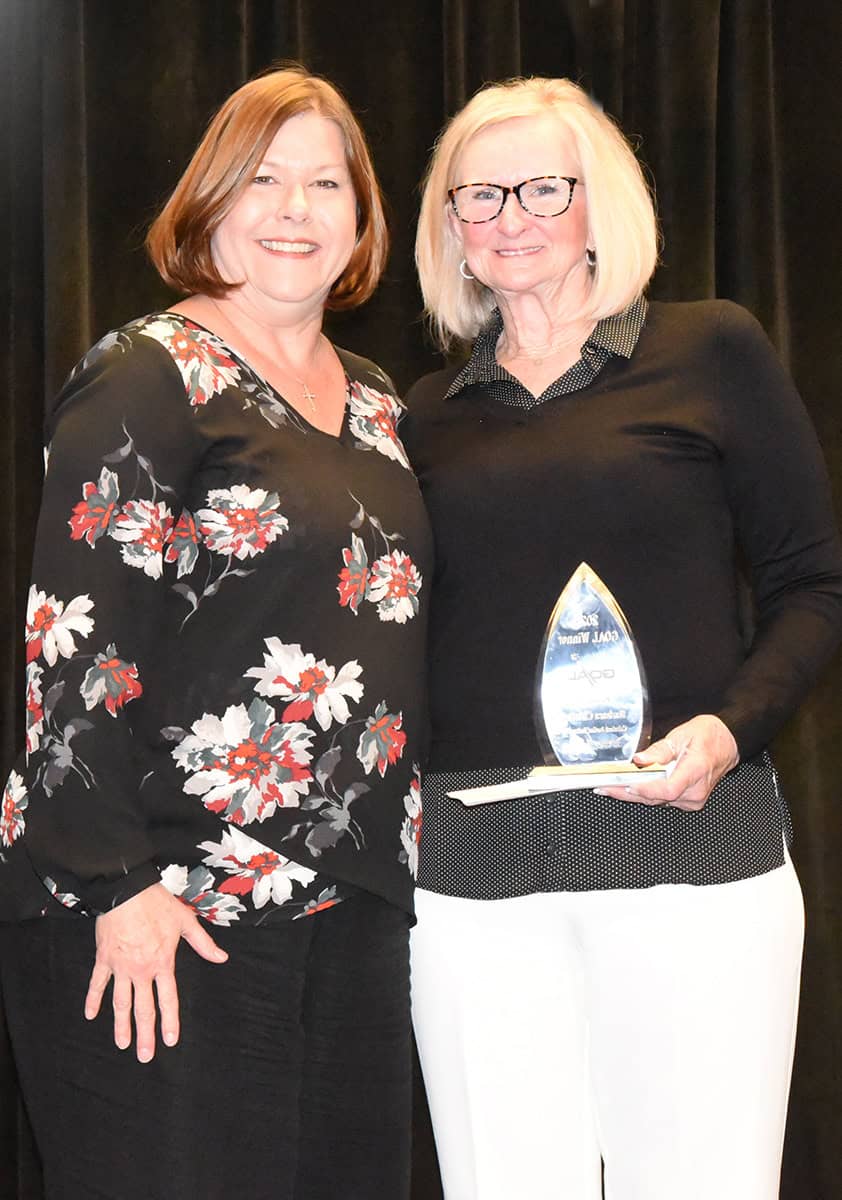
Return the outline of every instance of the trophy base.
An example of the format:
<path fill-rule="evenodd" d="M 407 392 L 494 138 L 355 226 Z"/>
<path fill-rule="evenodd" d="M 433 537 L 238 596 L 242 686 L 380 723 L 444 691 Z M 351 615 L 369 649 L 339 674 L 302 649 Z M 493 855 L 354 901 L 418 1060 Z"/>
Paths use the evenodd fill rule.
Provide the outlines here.
<path fill-rule="evenodd" d="M 629 762 L 581 764 L 573 766 L 545 766 L 533 768 L 525 780 L 451 791 L 447 795 L 469 806 L 553 792 L 601 787 L 629 786 L 643 779 L 650 780 L 668 777 L 673 764 L 638 767 Z"/>

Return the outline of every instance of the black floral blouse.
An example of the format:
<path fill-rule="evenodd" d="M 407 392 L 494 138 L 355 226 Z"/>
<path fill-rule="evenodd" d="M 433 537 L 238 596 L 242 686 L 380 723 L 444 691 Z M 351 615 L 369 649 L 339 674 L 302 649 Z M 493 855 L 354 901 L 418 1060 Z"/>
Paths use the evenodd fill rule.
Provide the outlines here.
<path fill-rule="evenodd" d="M 309 914 L 365 888 L 410 911 L 421 819 L 418 763 L 423 717 L 422 677 L 431 540 L 421 498 L 396 429 L 402 410 L 389 380 L 369 361 L 338 350 L 348 378 L 345 418 L 337 438 L 313 427 L 219 338 L 182 315 L 164 312 L 138 319 L 102 339 L 71 374 L 48 421 L 48 461 L 27 615 L 27 746 L 4 788 L 0 821 L 0 916 L 14 920 L 49 913 L 96 915 L 159 880 L 209 922 L 222 925 Z"/>

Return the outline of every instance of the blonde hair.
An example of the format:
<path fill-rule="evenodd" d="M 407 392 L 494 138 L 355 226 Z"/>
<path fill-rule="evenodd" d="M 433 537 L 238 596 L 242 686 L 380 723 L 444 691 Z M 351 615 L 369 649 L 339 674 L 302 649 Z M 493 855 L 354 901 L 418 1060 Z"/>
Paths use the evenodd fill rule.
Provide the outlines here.
<path fill-rule="evenodd" d="M 634 153 L 615 123 L 577 85 L 566 79 L 535 78 L 509 80 L 484 87 L 453 117 L 437 140 L 425 178 L 416 242 L 416 259 L 426 312 L 437 341 L 446 348 L 456 339 L 472 341 L 486 322 L 496 304 L 493 293 L 477 280 L 466 280 L 460 273 L 461 246 L 448 218 L 448 189 L 460 183 L 456 176 L 460 157 L 469 140 L 487 127 L 518 117 L 554 116 L 573 142 L 586 189 L 590 247 L 595 251 L 596 259 L 585 315 L 597 319 L 620 312 L 642 293 L 656 268 L 658 253 L 658 233 L 653 198 Z"/>
<path fill-rule="evenodd" d="M 388 257 L 388 233 L 379 187 L 362 130 L 342 95 L 327 81 L 294 64 L 257 77 L 234 92 L 216 113 L 173 193 L 150 228 L 146 241 L 147 252 L 163 280 L 177 291 L 223 297 L 233 285 L 222 278 L 212 257 L 211 235 L 233 207 L 259 165 L 279 128 L 291 117 L 308 111 L 334 121 L 342 132 L 347 163 L 357 203 L 357 240 L 348 264 L 333 285 L 326 306 L 334 310 L 353 308 L 367 300 L 376 287 Z"/>

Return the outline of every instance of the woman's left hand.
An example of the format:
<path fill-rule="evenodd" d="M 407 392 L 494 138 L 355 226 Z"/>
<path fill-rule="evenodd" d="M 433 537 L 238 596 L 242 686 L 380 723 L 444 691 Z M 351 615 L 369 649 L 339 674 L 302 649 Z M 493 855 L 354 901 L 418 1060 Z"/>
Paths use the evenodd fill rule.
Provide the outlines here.
<path fill-rule="evenodd" d="M 633 761 L 638 766 L 675 763 L 674 768 L 668 777 L 647 782 L 645 775 L 631 787 L 609 787 L 596 789 L 598 794 L 655 806 L 670 806 L 686 811 L 700 811 L 717 782 L 740 762 L 736 740 L 724 723 L 714 715 L 700 715 L 672 729 L 666 736 L 634 756 Z"/>

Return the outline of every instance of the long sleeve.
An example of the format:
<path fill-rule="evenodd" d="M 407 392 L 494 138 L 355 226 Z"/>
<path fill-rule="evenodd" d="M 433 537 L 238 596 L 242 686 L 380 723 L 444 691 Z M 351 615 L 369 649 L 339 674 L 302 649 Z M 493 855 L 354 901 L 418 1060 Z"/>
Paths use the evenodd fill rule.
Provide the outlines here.
<path fill-rule="evenodd" d="M 363 887 L 411 911 L 417 759 L 424 725 L 422 683 L 430 541 L 426 515 L 395 426 L 401 407 L 376 365 L 339 351 L 348 376 L 346 420 L 337 438 L 317 429 L 213 333 L 177 313 L 142 316 L 102 339 L 70 378 L 48 422 L 49 455 L 28 612 L 27 760 L 22 757 L 6 781 L 0 813 L 0 919 L 102 912 L 158 880 L 211 923 L 254 922 L 306 915 Z"/>
<path fill-rule="evenodd" d="M 750 574 L 756 623 L 749 653 L 727 689 L 718 713 L 735 735 L 743 758 L 759 753 L 793 713 L 842 638 L 842 553 L 834 521 L 829 481 L 816 436 L 799 397 L 757 322 L 743 308 L 723 303 L 719 339 L 719 392 L 723 470 L 738 538 Z"/>
<path fill-rule="evenodd" d="M 607 363 L 594 385 L 547 399 L 528 413 L 503 401 L 493 380 L 467 385 L 450 395 L 454 369 L 428 377 L 409 393 L 410 428 L 404 433 L 436 530 L 437 589 L 431 625 L 432 769 L 535 761 L 537 752 L 531 720 L 534 665 L 546 620 L 563 583 L 585 558 L 619 599 L 635 632 L 648 675 L 656 737 L 698 713 L 717 713 L 733 731 L 743 759 L 754 757 L 774 738 L 828 661 L 842 634 L 842 558 L 821 451 L 803 404 L 757 321 L 729 301 L 688 304 L 652 304 L 633 356 Z M 751 623 L 741 601 L 737 560 L 748 574 L 754 610 Z"/>
<path fill-rule="evenodd" d="M 200 451 L 184 386 L 170 356 L 151 339 L 124 340 L 112 334 L 95 348 L 66 384 L 47 423 L 48 456 L 27 613 L 27 751 L 7 782 L 0 836 L 4 859 L 23 854 L 47 888 L 68 907 L 93 914 L 118 904 L 159 879 L 140 796 L 147 770 L 142 739 L 134 733 L 135 720 L 142 717 L 146 666 L 157 650 L 165 592 L 163 566 L 181 510 L 181 499 Z"/>

